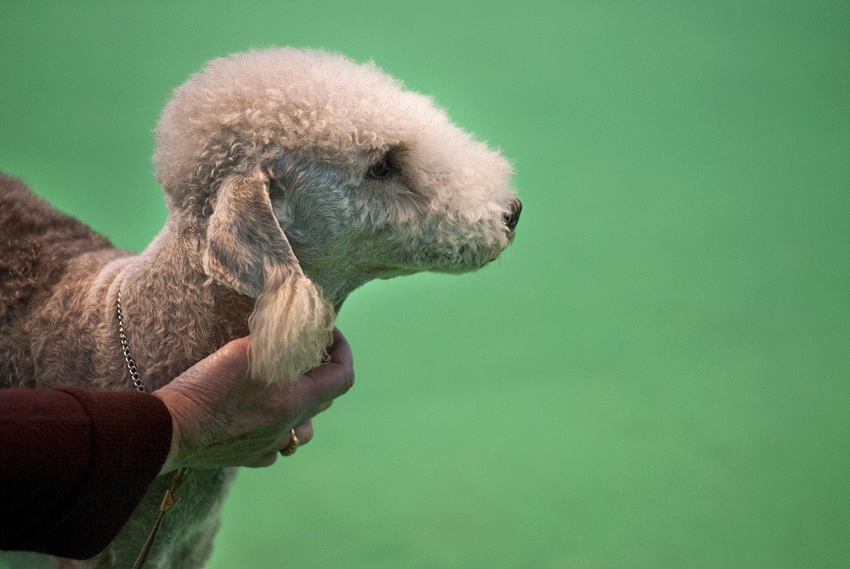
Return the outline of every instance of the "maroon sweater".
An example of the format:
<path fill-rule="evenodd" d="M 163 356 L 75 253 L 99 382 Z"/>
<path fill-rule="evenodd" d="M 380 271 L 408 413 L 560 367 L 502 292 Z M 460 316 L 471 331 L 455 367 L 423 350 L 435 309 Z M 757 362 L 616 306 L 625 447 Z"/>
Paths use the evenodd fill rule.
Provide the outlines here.
<path fill-rule="evenodd" d="M 130 516 L 161 468 L 169 451 L 172 433 L 171 416 L 162 401 L 152 395 L 134 392 L 97 392 L 74 388 L 0 390 L 0 549 L 34 551 L 83 560 L 98 553 L 115 537 Z"/>

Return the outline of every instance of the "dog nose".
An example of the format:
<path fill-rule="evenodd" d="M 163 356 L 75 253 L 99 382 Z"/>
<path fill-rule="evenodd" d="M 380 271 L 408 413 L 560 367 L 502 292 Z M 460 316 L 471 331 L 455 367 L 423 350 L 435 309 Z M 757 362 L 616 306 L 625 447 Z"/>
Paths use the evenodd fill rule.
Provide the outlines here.
<path fill-rule="evenodd" d="M 510 201 L 508 212 L 503 215 L 504 221 L 509 231 L 513 232 L 516 226 L 517 226 L 522 209 L 522 203 L 517 198 Z"/>

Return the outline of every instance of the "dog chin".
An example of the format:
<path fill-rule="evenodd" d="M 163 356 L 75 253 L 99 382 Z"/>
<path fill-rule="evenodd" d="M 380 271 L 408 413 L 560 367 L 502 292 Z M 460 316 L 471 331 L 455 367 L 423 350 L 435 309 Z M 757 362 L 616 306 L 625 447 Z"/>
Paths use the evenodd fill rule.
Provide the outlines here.
<path fill-rule="evenodd" d="M 433 269 L 432 272 L 437 272 L 447 274 L 463 274 L 477 271 L 496 259 L 489 259 L 479 263 L 458 265 Z"/>
<path fill-rule="evenodd" d="M 459 259 L 453 262 L 445 263 L 440 263 L 422 269 L 427 271 L 448 274 L 463 274 L 473 272 L 481 269 L 498 258 L 501 254 L 501 250 L 484 258 L 472 259 L 467 258 Z"/>
<path fill-rule="evenodd" d="M 420 255 L 415 259 L 409 259 L 391 267 L 373 268 L 369 270 L 370 277 L 383 280 L 424 272 L 430 272 L 448 274 L 462 274 L 477 271 L 498 258 L 504 249 L 500 247 L 496 250 L 481 252 L 474 256 L 463 254 L 449 256 L 445 255 L 421 258 L 425 255 Z"/>

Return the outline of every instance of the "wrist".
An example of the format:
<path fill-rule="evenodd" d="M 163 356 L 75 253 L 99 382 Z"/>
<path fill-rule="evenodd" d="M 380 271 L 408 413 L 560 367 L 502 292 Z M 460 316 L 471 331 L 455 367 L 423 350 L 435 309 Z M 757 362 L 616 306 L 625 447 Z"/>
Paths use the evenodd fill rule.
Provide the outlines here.
<path fill-rule="evenodd" d="M 163 475 L 180 467 L 177 461 L 179 452 L 180 431 L 180 427 L 175 407 L 175 403 L 170 393 L 158 390 L 151 393 L 164 403 L 171 417 L 172 425 L 171 440 L 168 454 L 158 474 Z"/>

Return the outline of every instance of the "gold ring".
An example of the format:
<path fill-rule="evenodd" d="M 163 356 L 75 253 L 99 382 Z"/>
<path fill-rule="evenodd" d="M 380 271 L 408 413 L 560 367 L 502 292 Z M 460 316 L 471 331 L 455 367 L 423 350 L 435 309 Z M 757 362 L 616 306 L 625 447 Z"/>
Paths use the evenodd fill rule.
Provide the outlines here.
<path fill-rule="evenodd" d="M 289 444 L 285 448 L 280 451 L 283 456 L 290 456 L 295 453 L 300 443 L 300 442 L 296 435 L 294 427 L 290 434 L 290 440 Z"/>

